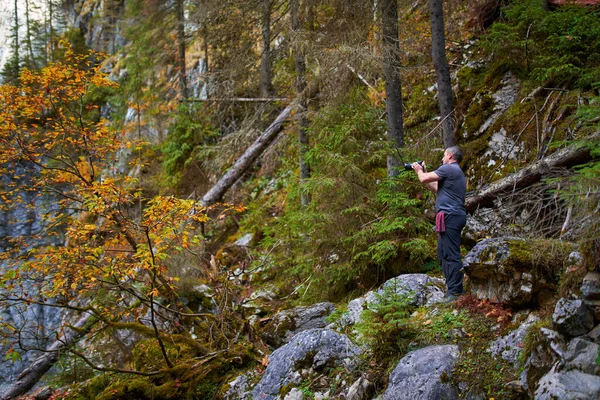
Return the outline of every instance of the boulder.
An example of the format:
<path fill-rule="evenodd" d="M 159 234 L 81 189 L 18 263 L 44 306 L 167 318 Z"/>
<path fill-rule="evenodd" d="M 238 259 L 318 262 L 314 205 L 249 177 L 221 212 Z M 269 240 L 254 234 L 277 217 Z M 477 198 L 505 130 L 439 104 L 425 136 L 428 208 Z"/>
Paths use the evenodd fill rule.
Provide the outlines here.
<path fill-rule="evenodd" d="M 329 329 L 309 329 L 298 333 L 285 345 L 274 351 L 269 358 L 269 363 L 262 378 L 252 391 L 252 398 L 266 400 L 278 399 L 280 389 L 290 384 L 298 384 L 301 379 L 300 370 L 310 368 L 316 371 L 322 371 L 341 365 L 352 369 L 355 363 L 351 360 L 361 353 L 360 349 L 349 340 L 345 335 L 339 334 Z"/>
<path fill-rule="evenodd" d="M 571 370 L 575 369 L 588 374 L 600 375 L 600 366 L 597 360 L 600 353 L 600 347 L 599 345 L 583 339 L 584 338 L 575 338 L 568 343 L 568 344 L 564 354 L 564 370 Z"/>
<path fill-rule="evenodd" d="M 455 345 L 442 345 L 438 346 L 431 346 L 411 352 L 401 359 L 399 363 L 390 376 L 388 385 L 382 400 L 397 400 L 408 399 L 413 400 L 458 399 L 458 391 L 451 383 L 451 375 L 453 366 L 459 356 L 459 348 Z"/>
<path fill-rule="evenodd" d="M 581 336 L 589 332 L 593 327 L 593 317 L 587 306 L 580 299 L 572 300 L 560 298 L 557 303 L 552 318 L 553 324 L 557 331 L 569 337 Z"/>
<path fill-rule="evenodd" d="M 465 272 L 469 278 L 471 293 L 481 299 L 504 303 L 510 306 L 522 306 L 537 302 L 539 296 L 550 290 L 556 290 L 556 283 L 572 248 L 570 244 L 557 241 L 534 241 L 511 237 L 503 237 L 481 240 L 464 258 Z M 539 251 L 544 246 L 552 251 Z"/>
<path fill-rule="evenodd" d="M 243 374 L 238 376 L 233 380 L 227 384 L 227 387 L 223 396 L 224 400 L 241 400 L 250 399 L 249 386 L 249 378 L 248 374 Z"/>
<path fill-rule="evenodd" d="M 600 272 L 595 271 L 591 271 L 586 274 L 583 280 L 581 288 L 582 301 L 585 303 L 592 312 L 594 316 L 595 321 L 600 321 Z"/>
<path fill-rule="evenodd" d="M 589 332 L 584 336 L 588 338 L 592 341 L 597 344 L 600 344 L 600 324 L 595 327 Z"/>
<path fill-rule="evenodd" d="M 395 293 L 401 294 L 405 294 L 410 297 L 413 304 L 417 306 L 421 306 L 427 304 L 432 304 L 438 301 L 443 297 L 444 293 L 443 289 L 444 285 L 444 280 L 439 278 L 431 277 L 425 274 L 404 274 L 391 279 L 387 281 L 378 289 L 374 291 L 370 291 L 363 296 L 349 302 L 348 306 L 348 310 L 342 318 L 337 324 L 343 327 L 353 325 L 360 321 L 362 311 L 370 305 L 378 302 L 376 294 L 381 295 L 387 288 L 391 288 Z"/>
<path fill-rule="evenodd" d="M 323 328 L 327 325 L 326 317 L 335 310 L 334 304 L 328 302 L 324 302 L 308 306 L 295 308 L 279 312 L 267 323 L 263 330 L 263 340 L 274 347 L 279 347 L 289 341 L 298 332 L 310 329 Z"/>
<path fill-rule="evenodd" d="M 371 399 L 374 392 L 374 388 L 373 384 L 364 377 L 360 377 L 359 379 L 350 386 L 346 395 L 346 400 L 364 400 Z"/>
<path fill-rule="evenodd" d="M 553 370 L 558 363 L 563 359 L 565 346 L 564 337 L 559 333 L 547 328 L 541 328 L 537 333 L 536 340 L 537 344 L 526 361 L 524 367 L 520 380 L 523 390 L 533 395 L 538 386 L 538 383 L 543 376 L 550 372 L 554 372 Z"/>
<path fill-rule="evenodd" d="M 545 376 L 540 380 L 538 388 L 535 393 L 535 400 L 552 400 L 556 399 L 567 400 L 581 400 L 596 399 L 600 398 L 600 377 L 584 373 L 580 371 L 575 370 L 556 373 L 551 373 Z"/>
<path fill-rule="evenodd" d="M 523 348 L 523 342 L 528 330 L 539 319 L 535 314 L 530 314 L 526 321 L 522 323 L 519 327 L 505 336 L 499 338 L 492 343 L 489 349 L 493 356 L 500 356 L 505 360 L 513 364 L 514 367 L 518 367 L 518 360 Z"/>

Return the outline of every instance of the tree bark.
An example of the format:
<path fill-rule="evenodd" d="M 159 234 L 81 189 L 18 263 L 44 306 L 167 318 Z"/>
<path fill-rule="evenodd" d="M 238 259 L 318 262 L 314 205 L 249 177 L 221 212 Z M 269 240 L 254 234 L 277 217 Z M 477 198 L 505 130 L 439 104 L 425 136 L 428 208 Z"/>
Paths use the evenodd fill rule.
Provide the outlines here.
<path fill-rule="evenodd" d="M 455 145 L 454 130 L 454 124 L 452 115 L 453 109 L 453 95 L 448 63 L 445 50 L 445 40 L 443 6 L 443 0 L 429 0 L 431 29 L 432 35 L 432 57 L 437 79 L 439 107 L 440 107 L 440 116 L 442 120 L 443 136 L 443 143 L 445 148 Z"/>
<path fill-rule="evenodd" d="M 59 337 L 50 345 L 44 354 L 39 357 L 27 368 L 20 374 L 16 381 L 3 392 L 0 396 L 0 400 L 5 400 L 12 399 L 28 392 L 44 375 L 58 360 L 61 353 L 76 343 L 91 330 L 97 321 L 91 314 L 85 314 L 71 327 L 66 327 Z"/>
<path fill-rule="evenodd" d="M 306 88 L 306 83 L 305 74 L 306 70 L 305 55 L 300 42 L 301 22 L 299 16 L 299 0 L 292 0 L 290 6 L 291 19 L 292 25 L 291 29 L 294 36 L 295 67 L 296 71 L 297 108 L 297 118 L 299 151 L 300 187 L 304 181 L 310 177 L 310 167 L 306 159 L 306 154 L 309 147 L 308 120 L 306 115 L 307 109 L 307 102 L 306 97 L 302 95 Z M 301 206 L 307 206 L 310 201 L 310 195 L 301 189 Z"/>
<path fill-rule="evenodd" d="M 270 97 L 272 93 L 271 70 L 271 55 L 270 48 L 271 34 L 270 30 L 271 22 L 271 0 L 262 0 L 262 32 L 261 36 L 262 42 L 262 49 L 260 69 L 260 76 L 259 89 L 261 97 Z"/>
<path fill-rule="evenodd" d="M 590 152 L 589 148 L 576 144 L 557 151 L 547 157 L 536 162 L 512 174 L 507 176 L 472 194 L 467 196 L 465 200 L 465 206 L 468 212 L 472 212 L 478 208 L 492 206 L 495 199 L 518 188 L 526 187 L 541 180 L 548 171 L 554 168 L 567 167 L 580 164 L 590 159 Z M 590 138 L 596 138 L 600 137 L 599 131 Z"/>
<path fill-rule="evenodd" d="M 189 97 L 188 93 L 186 71 L 185 29 L 184 0 L 176 0 L 177 26 L 178 55 L 178 59 L 179 71 L 178 70 L 180 89 L 182 98 L 184 102 Z"/>
<path fill-rule="evenodd" d="M 383 49 L 383 65 L 385 81 L 386 99 L 386 107 L 388 130 L 388 137 L 393 153 L 404 146 L 402 99 L 401 79 L 400 72 L 400 47 L 398 29 L 398 9 L 397 0 L 381 0 L 380 4 L 382 17 Z M 387 173 L 388 177 L 395 177 L 400 173 L 401 161 L 397 155 L 393 154 L 388 156 L 387 161 Z"/>
<path fill-rule="evenodd" d="M 213 187 L 204 195 L 201 201 L 203 205 L 207 206 L 215 203 L 220 200 L 225 193 L 243 174 L 248 168 L 262 153 L 277 136 L 281 131 L 283 123 L 290 115 L 296 104 L 294 103 L 285 108 L 278 116 L 275 120 L 259 137 L 244 153 Z"/>
<path fill-rule="evenodd" d="M 15 81 L 18 82 L 20 71 L 19 46 L 20 48 L 19 39 L 19 32 L 18 9 L 18 1 L 16 0 L 14 2 L 14 19 L 15 17 L 14 26 L 14 66 L 15 70 L 14 72 L 15 76 Z"/>

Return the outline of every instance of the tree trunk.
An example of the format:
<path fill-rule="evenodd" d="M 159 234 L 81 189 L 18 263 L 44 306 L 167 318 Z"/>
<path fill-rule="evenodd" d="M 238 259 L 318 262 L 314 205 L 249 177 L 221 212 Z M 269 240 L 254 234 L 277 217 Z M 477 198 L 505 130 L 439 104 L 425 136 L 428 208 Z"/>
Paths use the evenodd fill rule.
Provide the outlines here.
<path fill-rule="evenodd" d="M 388 130 L 388 139 L 391 146 L 392 152 L 398 152 L 404 144 L 402 101 L 402 95 L 400 71 L 400 49 L 398 29 L 398 9 L 397 0 L 381 0 L 380 4 L 382 17 L 383 49 L 383 56 L 386 97 L 386 107 Z M 401 162 L 399 156 L 395 154 L 390 154 L 387 159 L 387 173 L 388 177 L 396 177 L 400 172 Z"/>
<path fill-rule="evenodd" d="M 307 108 L 307 101 L 305 96 L 303 96 L 306 86 L 305 74 L 306 70 L 305 55 L 300 42 L 301 22 L 299 16 L 299 0 L 291 0 L 290 9 L 292 24 L 292 31 L 294 43 L 296 78 L 296 86 L 298 99 L 297 116 L 299 150 L 300 185 L 301 187 L 301 206 L 307 206 L 310 201 L 310 196 L 302 188 L 303 181 L 310 177 L 310 167 L 306 159 L 306 154 L 309 147 L 308 124 L 308 120 L 306 116 Z"/>
<path fill-rule="evenodd" d="M 263 13 L 262 18 L 262 33 L 261 37 L 262 41 L 262 49 L 260 71 L 260 76 L 259 89 L 261 97 L 269 98 L 272 93 L 271 71 L 270 36 L 271 14 L 271 0 L 262 0 Z"/>
<path fill-rule="evenodd" d="M 188 95 L 186 71 L 185 29 L 184 0 L 176 0 L 177 26 L 177 33 L 178 49 L 179 81 L 182 100 L 186 101 L 189 96 Z"/>
<path fill-rule="evenodd" d="M 19 46 L 19 37 L 18 32 L 19 34 L 18 11 L 18 0 L 15 0 L 14 3 L 14 49 L 13 48 L 14 54 L 14 76 L 17 82 L 19 77 L 20 71 Z"/>
<path fill-rule="evenodd" d="M 468 212 L 472 212 L 476 209 L 482 207 L 489 207 L 493 205 L 493 201 L 502 195 L 510 192 L 516 189 L 528 186 L 541 180 L 546 173 L 553 168 L 568 167 L 574 165 L 580 164 L 590 159 L 590 149 L 576 144 L 557 151 L 549 156 L 530 165 L 489 185 L 489 186 L 470 195 L 465 200 L 465 206 Z M 596 132 L 591 139 L 600 137 L 600 132 Z"/>
<path fill-rule="evenodd" d="M 31 24 L 29 12 L 29 0 L 26 0 L 25 5 L 26 29 L 26 40 L 27 48 L 28 60 L 27 64 L 29 68 L 37 69 L 37 67 L 33 50 L 32 40 Z"/>
<path fill-rule="evenodd" d="M 430 12 L 430 18 L 432 37 L 432 57 L 437 79 L 439 107 L 440 107 L 440 116 L 442 120 L 443 136 L 443 143 L 445 148 L 455 145 L 454 133 L 453 106 L 453 95 L 448 63 L 446 58 L 443 7 L 443 0 L 429 0 Z"/>
<path fill-rule="evenodd" d="M 259 137 L 244 153 L 213 187 L 204 195 L 201 201 L 206 206 L 213 204 L 221 199 L 225 193 L 243 174 L 248 168 L 262 153 L 277 136 L 281 130 L 284 120 L 288 118 L 292 111 L 296 106 L 296 104 L 291 104 L 282 111 L 275 120 Z"/>
<path fill-rule="evenodd" d="M 84 314 L 72 327 L 66 327 L 59 337 L 49 346 L 45 353 L 39 357 L 27 368 L 20 374 L 16 381 L 5 390 L 0 396 L 0 400 L 5 400 L 12 399 L 28 392 L 44 375 L 58 360 L 61 353 L 76 343 L 91 330 L 97 321 L 91 314 Z"/>

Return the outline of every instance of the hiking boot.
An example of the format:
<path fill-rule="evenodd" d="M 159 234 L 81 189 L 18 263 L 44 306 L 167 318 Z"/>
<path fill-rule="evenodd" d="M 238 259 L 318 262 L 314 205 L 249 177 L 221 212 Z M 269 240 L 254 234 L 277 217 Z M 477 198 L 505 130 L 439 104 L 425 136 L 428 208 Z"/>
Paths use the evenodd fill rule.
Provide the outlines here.
<path fill-rule="evenodd" d="M 450 293 L 446 293 L 443 297 L 439 302 L 440 303 L 450 303 L 455 302 L 458 296 L 455 295 Z"/>

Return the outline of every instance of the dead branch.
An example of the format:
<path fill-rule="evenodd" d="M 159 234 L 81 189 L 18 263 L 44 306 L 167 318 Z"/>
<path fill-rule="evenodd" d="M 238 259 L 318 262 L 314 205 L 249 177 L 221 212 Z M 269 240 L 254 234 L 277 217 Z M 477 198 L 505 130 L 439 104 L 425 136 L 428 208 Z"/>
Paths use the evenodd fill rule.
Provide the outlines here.
<path fill-rule="evenodd" d="M 476 208 L 483 207 L 490 207 L 495 199 L 505 194 L 513 192 L 518 188 L 528 186 L 541 180 L 546 173 L 554 168 L 568 167 L 580 164 L 590 159 L 590 152 L 588 148 L 580 144 L 575 144 L 559 150 L 548 156 L 538 161 L 483 188 L 468 196 L 465 201 L 465 206 L 468 212 L 473 212 Z M 591 140 L 600 137 L 600 130 L 586 139 Z"/>
<path fill-rule="evenodd" d="M 296 106 L 296 103 L 292 103 L 285 108 L 277 117 L 274 121 L 244 153 L 224 175 L 219 180 L 203 197 L 201 201 L 203 205 L 207 206 L 215 203 L 222 198 L 225 193 L 243 174 L 249 167 L 263 152 L 277 136 L 282 129 L 283 123 L 290 115 Z"/>
<path fill-rule="evenodd" d="M 9 400 L 28 392 L 41 378 L 58 360 L 61 353 L 71 347 L 84 336 L 91 331 L 93 327 L 99 320 L 90 314 L 85 314 L 71 327 L 65 327 L 62 333 L 48 348 L 45 353 L 39 357 L 27 368 L 18 376 L 17 380 L 4 391 L 0 396 L 0 400 Z"/>

